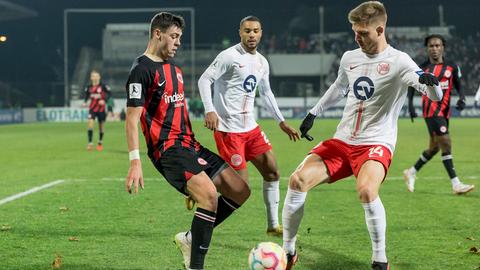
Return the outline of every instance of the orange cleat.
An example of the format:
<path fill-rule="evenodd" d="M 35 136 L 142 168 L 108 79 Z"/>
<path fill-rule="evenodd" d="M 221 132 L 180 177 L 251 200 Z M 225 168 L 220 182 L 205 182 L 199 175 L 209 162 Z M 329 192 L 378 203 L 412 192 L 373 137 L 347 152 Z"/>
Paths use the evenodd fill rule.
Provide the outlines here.
<path fill-rule="evenodd" d="M 99 151 L 102 151 L 103 149 L 103 145 L 102 144 L 98 144 L 96 148 L 98 152 Z"/>

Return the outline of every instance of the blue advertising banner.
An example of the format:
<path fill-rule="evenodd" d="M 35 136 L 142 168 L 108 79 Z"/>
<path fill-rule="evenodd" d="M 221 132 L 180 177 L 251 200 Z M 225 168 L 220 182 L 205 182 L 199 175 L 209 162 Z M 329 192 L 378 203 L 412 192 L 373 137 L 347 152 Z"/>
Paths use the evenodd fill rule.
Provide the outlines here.
<path fill-rule="evenodd" d="M 23 113 L 22 109 L 0 109 L 0 124 L 23 123 Z"/>

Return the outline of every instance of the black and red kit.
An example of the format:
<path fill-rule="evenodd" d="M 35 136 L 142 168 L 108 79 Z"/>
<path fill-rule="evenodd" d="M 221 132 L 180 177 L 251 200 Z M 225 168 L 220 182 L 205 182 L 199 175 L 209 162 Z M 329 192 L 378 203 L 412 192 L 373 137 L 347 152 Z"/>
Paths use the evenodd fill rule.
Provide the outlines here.
<path fill-rule="evenodd" d="M 89 85 L 84 89 L 85 95 L 84 101 L 85 103 L 90 100 L 89 108 L 89 112 L 88 119 L 93 119 L 97 118 L 99 122 L 104 122 L 106 119 L 106 104 L 108 99 L 110 98 L 111 94 L 110 88 L 105 84 L 101 83 L 97 85 Z M 103 104 L 100 104 L 100 101 L 103 101 Z"/>
<path fill-rule="evenodd" d="M 228 165 L 214 153 L 203 147 L 196 141 L 189 118 L 184 90 L 184 83 L 181 69 L 171 61 L 157 62 L 143 55 L 136 59 L 133 65 L 126 85 L 127 99 L 127 107 L 144 107 L 140 119 L 143 134 L 144 134 L 148 150 L 148 155 L 154 165 L 176 189 L 185 194 L 186 183 L 192 175 L 205 171 L 212 179 Z"/>

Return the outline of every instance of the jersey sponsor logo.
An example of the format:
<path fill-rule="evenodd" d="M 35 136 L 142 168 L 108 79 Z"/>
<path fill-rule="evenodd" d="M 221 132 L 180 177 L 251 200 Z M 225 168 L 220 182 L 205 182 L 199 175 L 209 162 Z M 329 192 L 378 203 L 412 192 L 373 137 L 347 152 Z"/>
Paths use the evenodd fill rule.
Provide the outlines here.
<path fill-rule="evenodd" d="M 251 75 L 247 76 L 243 83 L 243 87 L 246 92 L 249 93 L 255 90 L 256 84 L 257 84 L 257 80 L 255 76 L 254 75 Z"/>
<path fill-rule="evenodd" d="M 184 94 L 182 93 L 179 94 L 175 93 L 173 95 L 169 95 L 166 93 L 164 93 L 163 96 L 164 101 L 168 104 L 174 102 L 180 102 L 184 100 Z"/>
<path fill-rule="evenodd" d="M 199 157 L 197 160 L 199 164 L 204 166 L 207 165 L 207 160 L 206 162 L 203 158 Z"/>
<path fill-rule="evenodd" d="M 374 92 L 374 86 L 373 82 L 370 78 L 365 76 L 361 76 L 354 82 L 353 87 L 353 91 L 357 99 L 362 100 L 364 101 L 369 99 L 373 96 Z"/>
<path fill-rule="evenodd" d="M 446 78 L 450 78 L 450 77 L 452 74 L 450 70 L 446 70 L 444 73 L 444 75 Z"/>
<path fill-rule="evenodd" d="M 132 99 L 141 99 L 141 97 L 142 85 L 139 83 L 130 83 L 129 86 L 129 98 Z"/>
<path fill-rule="evenodd" d="M 233 166 L 237 166 L 241 165 L 243 160 L 242 156 L 238 154 L 235 154 L 231 156 L 231 163 Z"/>
<path fill-rule="evenodd" d="M 184 81 L 183 83 L 183 77 L 181 73 L 177 73 L 177 76 L 176 74 L 178 81 L 180 81 L 183 85 Z"/>
<path fill-rule="evenodd" d="M 389 63 L 381 62 L 383 63 L 379 63 L 377 67 L 377 72 L 381 75 L 389 74 L 388 73 L 390 69 L 390 67 Z"/>
<path fill-rule="evenodd" d="M 449 88 L 449 82 L 448 80 L 446 81 L 441 81 L 439 84 L 442 90 L 445 90 Z"/>

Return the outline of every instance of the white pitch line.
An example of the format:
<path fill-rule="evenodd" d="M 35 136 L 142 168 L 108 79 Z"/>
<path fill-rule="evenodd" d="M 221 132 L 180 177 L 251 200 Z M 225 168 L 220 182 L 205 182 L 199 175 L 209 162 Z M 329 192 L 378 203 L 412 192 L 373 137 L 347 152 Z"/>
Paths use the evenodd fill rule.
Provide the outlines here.
<path fill-rule="evenodd" d="M 45 184 L 41 186 L 35 187 L 23 192 L 10 196 L 0 200 L 0 205 L 2 205 L 12 201 L 23 197 L 28 195 L 39 191 L 56 185 L 60 184 L 64 182 L 64 180 L 57 180 L 49 183 Z"/>

